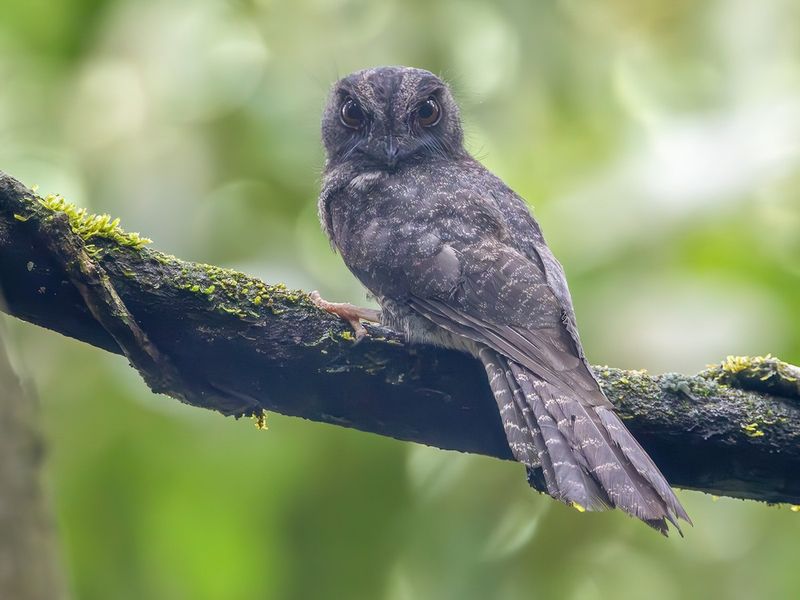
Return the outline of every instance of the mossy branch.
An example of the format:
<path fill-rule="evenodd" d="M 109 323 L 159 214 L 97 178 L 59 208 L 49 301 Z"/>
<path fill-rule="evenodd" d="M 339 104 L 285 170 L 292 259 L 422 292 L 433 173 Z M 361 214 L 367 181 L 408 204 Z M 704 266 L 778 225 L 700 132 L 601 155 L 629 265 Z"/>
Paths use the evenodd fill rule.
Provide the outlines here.
<path fill-rule="evenodd" d="M 346 325 L 314 307 L 306 293 L 264 283 L 233 270 L 186 262 L 148 248 L 144 239 L 121 231 L 117 220 L 85 214 L 55 197 L 41 198 L 12 178 L 0 173 L 0 289 L 6 313 L 127 357 L 153 389 L 194 405 L 238 416 L 268 410 L 444 448 L 510 459 L 510 453 L 482 368 L 471 357 L 447 350 L 405 344 L 399 335 L 382 327 L 369 327 L 371 336 L 356 345 Z M 657 375 L 596 366 L 602 384 L 630 428 L 674 485 L 719 495 L 800 504 L 800 370 L 770 357 L 753 359 L 730 359 L 696 376 Z"/>

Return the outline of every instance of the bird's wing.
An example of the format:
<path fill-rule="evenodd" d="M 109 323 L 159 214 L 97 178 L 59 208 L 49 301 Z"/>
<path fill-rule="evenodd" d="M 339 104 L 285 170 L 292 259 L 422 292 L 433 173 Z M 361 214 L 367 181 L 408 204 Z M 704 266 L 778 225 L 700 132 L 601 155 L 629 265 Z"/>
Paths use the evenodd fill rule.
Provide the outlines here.
<path fill-rule="evenodd" d="M 540 263 L 497 239 L 487 237 L 481 243 L 463 246 L 443 244 L 439 252 L 418 263 L 407 276 L 412 285 L 406 303 L 415 312 L 443 328 L 484 345 L 501 356 L 499 360 L 480 354 L 489 371 L 505 363 L 512 400 L 498 388 L 494 390 L 515 458 L 528 465 L 533 452 L 539 455 L 548 493 L 564 501 L 594 511 L 610 505 L 619 507 L 666 534 L 666 519 L 675 524 L 678 517 L 690 520 L 661 473 L 616 415 L 584 359 L 577 339 L 568 328 L 574 324 Z M 444 295 L 436 283 L 443 280 L 458 282 Z M 527 445 L 513 436 L 516 431 L 531 436 Z M 503 413 L 510 407 L 519 411 L 516 420 Z M 451 270 L 458 264 L 458 278 Z"/>
<path fill-rule="evenodd" d="M 492 239 L 485 239 L 479 243 L 469 245 L 443 244 L 440 251 L 425 261 L 414 265 L 414 273 L 407 273 L 410 284 L 408 307 L 443 328 L 483 344 L 529 369 L 549 383 L 563 390 L 581 390 L 583 400 L 592 405 L 610 406 L 582 357 L 579 346 L 567 326 L 567 315 L 557 295 L 553 290 L 541 265 L 505 243 Z M 436 280 L 441 282 L 444 265 L 448 270 L 459 269 L 458 277 L 446 278 L 458 283 L 449 290 L 437 289 Z"/>

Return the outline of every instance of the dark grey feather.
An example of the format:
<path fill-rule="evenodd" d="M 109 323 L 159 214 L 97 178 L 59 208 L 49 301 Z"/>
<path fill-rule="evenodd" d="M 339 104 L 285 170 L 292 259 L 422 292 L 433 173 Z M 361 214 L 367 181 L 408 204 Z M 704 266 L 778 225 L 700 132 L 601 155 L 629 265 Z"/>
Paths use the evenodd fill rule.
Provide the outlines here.
<path fill-rule="evenodd" d="M 483 348 L 479 353 L 481 359 L 487 372 L 490 386 L 497 403 L 509 446 L 515 459 L 530 468 L 542 466 L 541 453 L 543 443 L 540 436 L 538 446 L 535 438 L 538 433 L 535 427 L 530 428 L 515 397 L 516 390 L 514 382 L 507 379 L 506 369 L 502 359 L 488 348 Z M 550 459 L 545 456 L 546 461 Z"/>
<path fill-rule="evenodd" d="M 380 302 L 385 324 L 404 332 L 412 342 L 433 343 L 469 352 L 483 360 L 514 457 L 528 468 L 530 482 L 557 498 L 593 511 L 615 505 L 666 533 L 666 522 L 688 517 L 658 469 L 618 419 L 590 369 L 580 342 L 564 271 L 547 246 L 539 228 L 522 199 L 465 152 L 458 108 L 446 84 L 427 71 L 402 67 L 387 67 L 357 72 L 335 83 L 323 117 L 322 130 L 327 159 L 319 207 L 322 226 L 350 269 Z M 355 103 L 362 118 L 343 120 L 343 110 Z M 434 106 L 438 119 L 427 119 Z"/>

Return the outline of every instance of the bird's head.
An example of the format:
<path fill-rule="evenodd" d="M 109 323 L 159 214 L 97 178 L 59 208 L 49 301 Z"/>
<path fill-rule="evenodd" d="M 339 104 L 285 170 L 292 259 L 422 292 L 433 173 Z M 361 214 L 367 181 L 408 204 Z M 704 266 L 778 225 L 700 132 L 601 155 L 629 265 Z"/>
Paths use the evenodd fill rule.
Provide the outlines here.
<path fill-rule="evenodd" d="M 447 85 L 436 76 L 425 70 L 406 67 L 380 67 L 356 72 L 343 78 L 334 84 L 322 120 L 322 136 L 329 165 L 352 161 L 357 164 L 392 171 L 407 163 L 443 158 L 453 158 L 464 154 L 463 137 L 458 108 Z"/>

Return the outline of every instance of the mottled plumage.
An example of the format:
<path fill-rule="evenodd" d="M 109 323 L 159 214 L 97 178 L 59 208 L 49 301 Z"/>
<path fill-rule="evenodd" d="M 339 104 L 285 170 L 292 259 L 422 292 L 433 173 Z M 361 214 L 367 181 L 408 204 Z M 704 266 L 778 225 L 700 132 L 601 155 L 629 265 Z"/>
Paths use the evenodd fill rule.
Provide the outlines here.
<path fill-rule="evenodd" d="M 427 71 L 401 67 L 386 67 L 357 72 L 335 83 L 321 123 L 327 159 L 318 209 L 323 228 L 349 268 L 380 302 L 383 323 L 404 333 L 411 342 L 431 343 L 467 351 L 484 363 L 514 457 L 528 468 L 530 485 L 583 510 L 618 507 L 666 533 L 668 520 L 689 519 L 662 474 L 623 425 L 597 383 L 582 350 L 563 269 L 548 248 L 524 201 L 465 151 L 458 109 L 445 83 Z"/>

